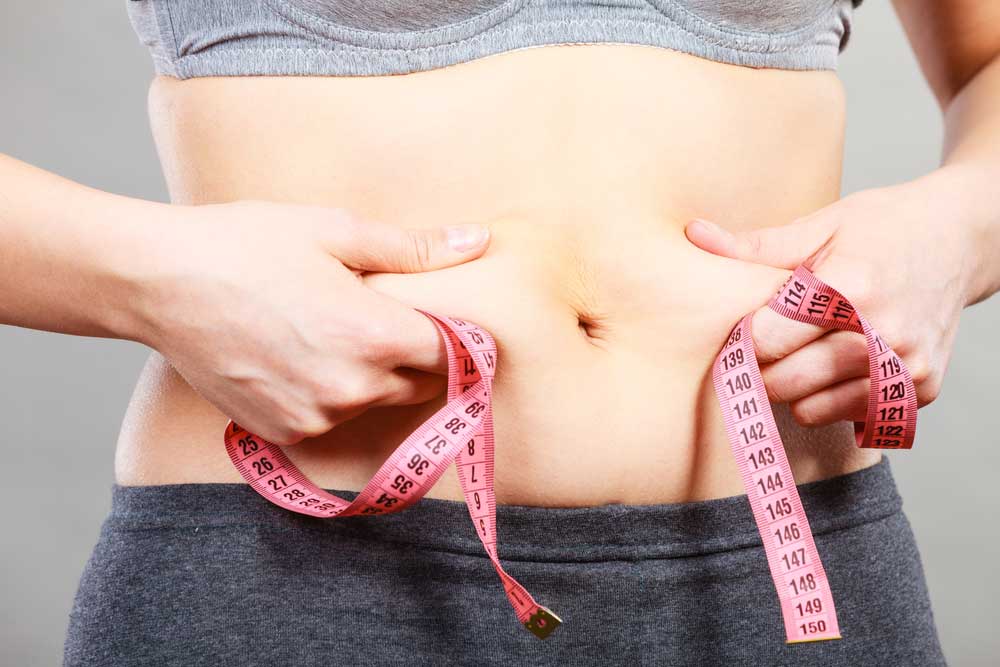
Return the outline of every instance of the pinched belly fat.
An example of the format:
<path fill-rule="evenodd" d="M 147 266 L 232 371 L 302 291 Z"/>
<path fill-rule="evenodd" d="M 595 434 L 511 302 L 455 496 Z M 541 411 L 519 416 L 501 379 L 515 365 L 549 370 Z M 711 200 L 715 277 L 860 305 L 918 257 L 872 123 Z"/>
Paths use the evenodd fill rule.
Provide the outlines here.
<path fill-rule="evenodd" d="M 424 274 L 366 273 L 361 277 L 368 287 L 415 308 L 472 321 L 491 332 L 498 345 L 498 361 L 493 394 L 498 502 L 559 506 L 611 502 L 667 502 L 740 493 L 740 486 L 709 379 L 711 363 L 733 324 L 745 313 L 764 304 L 782 283 L 789 272 L 708 255 L 688 244 L 677 221 L 637 221 L 628 233 L 590 224 L 547 224 L 539 219 L 491 220 L 492 244 L 482 258 Z M 150 445 L 138 463 L 159 475 L 191 481 L 239 481 L 221 445 L 227 418 L 197 396 L 164 360 L 153 358 L 145 370 L 136 396 L 159 385 L 159 400 L 147 406 L 142 417 L 173 444 L 169 453 Z M 359 490 L 401 441 L 444 403 L 444 395 L 420 405 L 374 408 L 320 436 L 289 447 L 288 454 L 319 486 Z M 461 491 L 452 467 L 427 496 L 461 499 Z M 828 429 L 833 448 L 853 439 L 844 429 Z M 200 467 L 192 473 L 179 453 L 187 448 Z M 794 446 L 796 425 L 785 424 L 786 442 Z"/>

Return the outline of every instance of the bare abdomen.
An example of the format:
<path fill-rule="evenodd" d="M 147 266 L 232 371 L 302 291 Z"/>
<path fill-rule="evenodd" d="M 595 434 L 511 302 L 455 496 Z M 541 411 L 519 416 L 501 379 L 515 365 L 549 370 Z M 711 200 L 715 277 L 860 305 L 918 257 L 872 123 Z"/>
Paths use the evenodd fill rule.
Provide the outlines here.
<path fill-rule="evenodd" d="M 714 63 L 661 49 L 603 45 L 530 49 L 417 75 L 367 78 L 249 78 L 157 80 L 151 92 L 151 118 L 172 196 L 177 202 L 202 203 L 251 198 L 345 206 L 364 216 L 412 228 L 478 220 L 492 225 L 493 241 L 485 256 L 466 264 L 421 274 L 365 274 L 367 285 L 414 307 L 471 320 L 491 331 L 500 347 L 494 399 L 498 502 L 564 506 L 622 502 L 673 502 L 737 494 L 742 491 L 708 379 L 710 364 L 730 328 L 742 314 L 765 303 L 789 272 L 710 256 L 687 243 L 682 226 L 691 216 L 707 217 L 733 229 L 786 223 L 838 197 L 843 114 L 840 84 L 831 73 L 753 70 Z M 201 399 L 156 352 L 140 380 L 119 441 L 117 477 L 123 484 L 240 481 L 221 444 L 227 418 Z M 398 443 L 441 404 L 443 397 L 419 406 L 376 408 L 288 452 L 317 483 L 328 488 L 359 489 Z M 799 483 L 861 468 L 877 459 L 855 449 L 849 423 L 805 432 L 777 413 Z M 453 469 L 428 494 L 433 497 L 462 498 Z"/>

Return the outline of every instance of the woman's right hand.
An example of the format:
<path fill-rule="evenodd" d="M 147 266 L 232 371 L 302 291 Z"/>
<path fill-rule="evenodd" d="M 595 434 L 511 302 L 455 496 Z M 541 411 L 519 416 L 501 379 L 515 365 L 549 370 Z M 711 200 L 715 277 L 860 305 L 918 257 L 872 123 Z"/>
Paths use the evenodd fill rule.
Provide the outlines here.
<path fill-rule="evenodd" d="M 422 403 L 442 393 L 446 387 L 447 352 L 436 326 L 423 314 L 364 285 L 359 276 L 365 271 L 398 272 L 429 271 L 478 258 L 488 245 L 488 228 L 475 225 L 458 225 L 459 234 L 448 235 L 445 228 L 405 229 L 385 223 L 358 219 L 342 209 L 248 201 L 225 204 L 167 207 L 170 217 L 138 281 L 134 302 L 138 331 L 133 338 L 159 351 L 198 393 L 246 429 L 276 444 L 292 444 L 323 433 L 374 406 Z M 449 239 L 477 229 L 487 230 L 479 244 L 464 250 L 449 246 Z"/>

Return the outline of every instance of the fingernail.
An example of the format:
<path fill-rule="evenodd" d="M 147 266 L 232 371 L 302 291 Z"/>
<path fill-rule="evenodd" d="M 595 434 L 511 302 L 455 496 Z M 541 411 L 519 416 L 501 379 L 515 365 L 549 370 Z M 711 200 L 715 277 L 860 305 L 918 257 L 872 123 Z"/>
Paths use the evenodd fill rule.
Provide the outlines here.
<path fill-rule="evenodd" d="M 460 225 L 450 226 L 446 228 L 448 245 L 454 250 L 460 252 L 468 251 L 478 247 L 486 241 L 489 235 L 489 231 L 488 227 L 477 224 Z"/>

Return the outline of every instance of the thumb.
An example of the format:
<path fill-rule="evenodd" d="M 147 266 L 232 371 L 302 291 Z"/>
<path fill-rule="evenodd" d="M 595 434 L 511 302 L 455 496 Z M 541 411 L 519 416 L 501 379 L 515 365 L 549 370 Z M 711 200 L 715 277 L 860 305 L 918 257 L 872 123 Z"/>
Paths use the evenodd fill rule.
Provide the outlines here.
<path fill-rule="evenodd" d="M 823 214 L 816 214 L 797 220 L 789 224 L 736 232 L 731 232 L 714 223 L 701 219 L 694 219 L 687 224 L 685 231 L 688 240 L 696 246 L 711 253 L 739 260 L 781 268 L 792 269 L 803 263 L 809 264 L 811 259 L 831 240 L 836 229 L 836 216 Z"/>
<path fill-rule="evenodd" d="M 346 213 L 335 217 L 326 231 L 328 250 L 346 266 L 364 271 L 405 273 L 428 271 L 464 262 L 480 256 L 488 246 L 490 235 L 488 226 L 473 223 L 433 228 L 403 228 L 383 222 L 361 220 Z"/>

